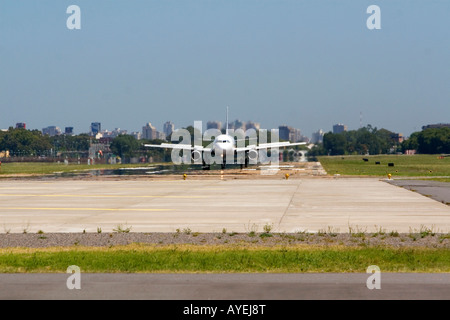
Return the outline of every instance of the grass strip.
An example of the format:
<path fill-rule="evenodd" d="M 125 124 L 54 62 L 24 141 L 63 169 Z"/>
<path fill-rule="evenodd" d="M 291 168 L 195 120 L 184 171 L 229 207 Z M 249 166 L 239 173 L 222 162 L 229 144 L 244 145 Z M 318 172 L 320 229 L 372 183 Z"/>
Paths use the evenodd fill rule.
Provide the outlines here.
<path fill-rule="evenodd" d="M 48 272 L 55 273 L 66 272 L 68 266 L 77 265 L 82 272 L 97 273 L 257 273 L 335 272 L 365 272 L 368 266 L 377 264 L 383 272 L 450 272 L 450 249 L 412 248 L 389 248 L 385 247 L 365 248 L 352 248 L 340 246 L 327 247 L 311 246 L 274 247 L 268 248 L 257 247 L 176 245 L 159 246 L 151 245 L 133 244 L 131 245 L 106 248 L 102 247 L 65 247 L 33 249 L 29 248 L 9 248 L 0 250 L 0 273 L 29 273 L 34 272 L 43 273 Z"/>
<path fill-rule="evenodd" d="M 163 165 L 162 163 L 142 164 L 96 164 L 92 165 L 71 163 L 67 165 L 63 163 L 49 162 L 12 162 L 10 163 L 2 163 L 0 167 L 0 175 L 15 175 L 13 174 L 22 175 L 33 175 L 52 174 L 56 172 L 71 172 L 89 170 L 97 170 L 108 169 L 110 170 L 122 168 L 130 168 L 150 166 Z"/>
<path fill-rule="evenodd" d="M 450 157 L 440 157 L 440 155 L 380 155 L 364 156 L 360 155 L 326 156 L 317 157 L 318 159 L 329 175 L 339 174 L 344 175 L 383 176 L 386 177 L 388 173 L 395 177 L 448 177 L 450 176 Z M 390 162 L 394 166 L 389 166 Z"/>

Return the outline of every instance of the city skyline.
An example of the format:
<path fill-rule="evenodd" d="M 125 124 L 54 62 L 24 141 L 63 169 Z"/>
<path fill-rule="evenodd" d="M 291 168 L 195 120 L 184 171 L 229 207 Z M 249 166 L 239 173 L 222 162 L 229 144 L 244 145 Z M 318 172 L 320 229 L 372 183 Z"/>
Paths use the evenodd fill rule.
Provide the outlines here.
<path fill-rule="evenodd" d="M 138 139 L 165 139 L 174 130 L 186 128 L 193 125 L 177 127 L 172 121 L 168 120 L 161 126 L 153 126 L 151 122 L 147 122 L 137 131 L 133 131 L 118 127 L 113 129 L 107 128 L 102 128 L 101 122 L 90 122 L 89 130 L 85 131 L 76 132 L 73 126 L 67 126 L 62 128 L 58 126 L 52 125 L 42 128 L 31 128 L 24 122 L 20 122 L 5 128 L 0 128 L 3 132 L 9 128 L 23 128 L 29 130 L 36 130 L 41 131 L 44 136 L 46 134 L 52 136 L 66 134 L 72 135 L 87 134 L 94 136 L 100 133 L 107 136 L 115 137 L 121 134 L 126 134 L 134 136 Z M 357 130 L 363 127 L 349 129 L 347 125 L 340 123 L 334 124 L 331 129 L 325 129 L 321 128 L 314 131 L 309 136 L 305 135 L 301 129 L 286 125 L 285 123 L 279 125 L 275 128 L 268 129 L 261 127 L 259 123 L 254 122 L 250 120 L 246 121 L 237 120 L 229 121 L 229 129 L 256 129 L 254 130 L 264 129 L 269 131 L 275 129 L 280 130 L 280 139 L 295 141 L 308 139 L 312 141 L 319 140 L 317 137 L 329 132 L 334 134 L 352 130 Z M 210 128 L 225 130 L 225 124 L 222 125 L 221 121 L 214 120 L 210 120 L 205 123 L 201 121 L 203 133 Z M 436 123 L 432 124 L 423 125 L 419 131 L 429 128 L 444 126 L 448 126 L 450 124 Z M 403 133 L 388 129 L 387 130 L 406 138 Z M 150 129 L 150 133 L 145 132 Z M 387 129 L 385 128 L 376 128 L 378 129 Z M 158 129 L 162 126 L 162 130 Z M 171 129 L 168 131 L 168 126 Z"/>
<path fill-rule="evenodd" d="M 20 121 L 40 130 L 48 126 L 73 127 L 76 133 L 87 131 L 91 122 L 100 120 L 105 128 L 126 128 L 129 132 L 140 131 L 146 118 L 159 128 L 168 119 L 180 127 L 192 126 L 195 121 L 225 121 L 225 107 L 229 106 L 230 118 L 250 120 L 261 124 L 261 128 L 272 129 L 284 124 L 301 129 L 304 135 L 309 136 L 321 129 L 327 132 L 337 123 L 345 123 L 350 131 L 368 125 L 409 135 L 429 123 L 450 122 L 450 71 L 447 67 L 450 54 L 450 31 L 445 26 L 450 3 L 441 1 L 414 3 L 407 1 L 327 1 L 315 2 L 255 0 L 206 2 L 198 0 L 154 2 L 136 0 L 132 2 L 120 1 L 22 1 L 4 0 L 0 5 L 0 128 L 6 128 Z M 365 23 L 370 16 L 365 10 L 373 3 L 381 7 L 381 30 L 370 30 Z M 70 15 L 65 10 L 74 3 L 81 9 L 81 29 L 67 29 L 66 22 Z"/>

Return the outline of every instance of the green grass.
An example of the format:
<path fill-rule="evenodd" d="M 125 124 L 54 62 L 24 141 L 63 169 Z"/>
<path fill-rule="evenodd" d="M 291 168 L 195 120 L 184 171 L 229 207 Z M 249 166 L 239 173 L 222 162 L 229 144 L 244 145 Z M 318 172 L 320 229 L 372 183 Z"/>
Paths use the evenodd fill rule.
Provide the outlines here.
<path fill-rule="evenodd" d="M 450 272 L 450 249 L 404 248 L 363 248 L 300 246 L 267 248 L 255 247 L 198 246 L 192 245 L 164 246 L 158 247 L 154 246 L 133 244 L 128 246 L 104 248 L 74 247 L 70 248 L 22 249 L 0 249 L 0 273 L 43 272 L 64 273 L 69 265 L 77 265 L 82 272 L 121 273 L 247 273 L 256 272 L 260 273 L 331 272 L 365 272 L 369 265 L 378 265 L 382 272 Z"/>
<path fill-rule="evenodd" d="M 82 164 L 71 164 L 65 165 L 62 161 L 61 163 L 51 162 L 13 162 L 11 163 L 2 163 L 0 167 L 0 177 L 3 175 L 34 175 L 51 174 L 57 172 L 67 172 L 87 170 L 111 169 L 126 168 L 139 167 L 149 165 L 147 164 L 96 164 L 92 165 Z"/>
<path fill-rule="evenodd" d="M 384 176 L 389 173 L 394 177 L 443 177 L 450 178 L 450 157 L 439 159 L 439 155 L 391 155 L 353 156 L 326 156 L 318 157 L 318 159 L 329 175 L 339 174 L 344 175 Z M 387 163 L 394 163 L 394 167 L 389 167 Z M 363 161 L 363 158 L 367 158 L 369 161 Z M 379 161 L 381 164 L 374 164 Z"/>

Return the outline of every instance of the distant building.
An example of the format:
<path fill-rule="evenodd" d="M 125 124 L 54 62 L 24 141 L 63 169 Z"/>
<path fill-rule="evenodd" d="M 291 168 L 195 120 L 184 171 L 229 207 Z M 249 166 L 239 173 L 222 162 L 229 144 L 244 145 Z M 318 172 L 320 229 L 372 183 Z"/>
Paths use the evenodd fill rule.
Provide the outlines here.
<path fill-rule="evenodd" d="M 135 137 L 134 138 L 137 140 L 140 140 L 142 136 L 142 133 L 140 132 L 132 132 L 131 135 Z"/>
<path fill-rule="evenodd" d="M 222 123 L 219 121 L 209 121 L 208 120 L 206 129 L 216 129 L 221 130 L 222 126 Z"/>
<path fill-rule="evenodd" d="M 341 133 L 345 131 L 347 131 L 347 126 L 343 124 L 336 124 L 334 125 L 333 126 L 333 133 L 336 134 Z"/>
<path fill-rule="evenodd" d="M 150 124 L 152 123 L 148 122 L 142 129 L 142 138 L 152 140 L 157 139 L 157 131 L 155 127 Z"/>
<path fill-rule="evenodd" d="M 42 129 L 42 133 L 43 135 L 47 135 L 52 137 L 53 136 L 60 135 L 61 133 L 61 129 L 59 127 L 55 126 L 49 126 L 47 127 Z"/>
<path fill-rule="evenodd" d="M 448 127 L 450 128 L 450 123 L 440 123 L 436 124 L 430 124 L 422 127 L 422 131 L 423 130 L 434 128 L 438 128 L 437 129 L 441 128 Z"/>
<path fill-rule="evenodd" d="M 165 136 L 167 136 L 171 135 L 172 131 L 173 132 L 175 128 L 173 123 L 169 121 L 168 121 L 164 123 L 163 128 L 163 134 L 164 132 Z"/>
<path fill-rule="evenodd" d="M 238 119 L 235 120 L 228 123 L 228 128 L 234 130 L 241 129 L 245 131 L 249 129 L 253 129 L 257 131 L 260 129 L 260 124 L 256 122 L 250 121 L 245 122 L 241 121 Z M 222 123 L 219 121 L 208 121 L 207 125 L 207 129 L 208 129 L 212 128 L 221 130 L 222 128 Z M 226 123 L 223 127 L 224 130 L 226 127 Z"/>
<path fill-rule="evenodd" d="M 91 123 L 91 129 L 90 131 L 91 135 L 95 136 L 99 133 L 101 132 L 101 123 L 99 122 L 95 122 Z"/>
<path fill-rule="evenodd" d="M 318 143 L 322 143 L 323 141 L 323 139 L 324 133 L 322 129 L 317 130 L 319 131 L 313 133 L 312 136 L 311 143 L 315 144 Z"/>
<path fill-rule="evenodd" d="M 281 140 L 295 142 L 302 141 L 306 141 L 310 140 L 308 138 L 301 135 L 301 130 L 290 126 L 285 125 L 281 125 L 278 129 L 279 129 L 279 139 Z"/>
<path fill-rule="evenodd" d="M 260 123 L 249 121 L 248 120 L 245 124 L 245 130 L 253 129 L 257 131 L 260 130 Z"/>
<path fill-rule="evenodd" d="M 166 134 L 163 132 L 156 131 L 156 139 L 162 140 L 166 140 Z"/>
<path fill-rule="evenodd" d="M 286 125 L 282 125 L 278 127 L 279 131 L 279 139 L 282 140 L 289 141 L 290 136 L 290 132 L 292 128 Z"/>
<path fill-rule="evenodd" d="M 65 129 L 64 134 L 67 135 L 74 135 L 73 127 L 65 127 Z"/>
<path fill-rule="evenodd" d="M 244 131 L 246 130 L 246 126 L 244 122 L 243 122 L 238 119 L 237 119 L 234 121 L 229 123 L 229 129 L 235 129 L 233 130 L 242 129 Z"/>
<path fill-rule="evenodd" d="M 118 128 L 116 128 L 112 131 L 105 130 L 101 132 L 102 136 L 105 137 L 109 137 L 114 138 L 120 135 L 125 135 L 127 134 L 127 130 L 125 130 Z"/>
<path fill-rule="evenodd" d="M 391 133 L 391 138 L 397 143 L 402 143 L 404 140 L 404 136 L 400 133 L 393 133 L 392 135 Z"/>
<path fill-rule="evenodd" d="M 26 129 L 26 124 L 24 123 L 16 123 L 16 124 L 15 128 L 18 129 L 23 128 L 21 129 Z"/>

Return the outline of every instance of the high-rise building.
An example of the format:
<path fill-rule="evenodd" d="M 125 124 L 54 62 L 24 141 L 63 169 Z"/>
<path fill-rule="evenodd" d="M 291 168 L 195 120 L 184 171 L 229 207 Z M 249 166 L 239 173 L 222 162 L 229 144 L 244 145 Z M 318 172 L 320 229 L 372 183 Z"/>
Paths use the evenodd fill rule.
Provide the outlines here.
<path fill-rule="evenodd" d="M 283 141 L 289 141 L 290 139 L 290 135 L 292 127 L 286 125 L 282 125 L 278 127 L 279 131 L 279 139 Z"/>
<path fill-rule="evenodd" d="M 135 131 L 137 132 L 133 132 L 130 134 L 136 138 L 134 139 L 140 140 L 142 136 L 142 134 L 143 133 L 139 132 Z"/>
<path fill-rule="evenodd" d="M 21 129 L 26 129 L 26 124 L 24 123 L 16 123 L 15 129 L 16 127 L 16 129 L 23 128 Z"/>
<path fill-rule="evenodd" d="M 290 126 L 285 125 L 281 125 L 278 129 L 279 129 L 279 139 L 282 141 L 288 141 L 292 142 L 305 141 L 309 139 L 301 135 L 301 130 Z"/>
<path fill-rule="evenodd" d="M 301 130 L 296 128 L 292 128 L 290 131 L 289 137 L 289 141 L 294 142 L 302 141 L 303 140 L 303 136 L 301 134 Z"/>
<path fill-rule="evenodd" d="M 229 129 L 235 129 L 233 130 L 241 129 L 245 131 L 246 130 L 246 126 L 244 122 L 243 122 L 238 119 L 237 119 L 234 121 L 229 123 Z"/>
<path fill-rule="evenodd" d="M 333 126 L 333 133 L 336 134 L 341 133 L 345 131 L 347 131 L 347 126 L 343 124 L 336 124 L 334 125 Z"/>
<path fill-rule="evenodd" d="M 156 139 L 163 140 L 167 139 L 166 138 L 166 134 L 163 132 L 156 131 Z"/>
<path fill-rule="evenodd" d="M 74 135 L 73 128 L 74 127 L 65 127 L 65 132 L 64 130 L 65 135 Z"/>
<path fill-rule="evenodd" d="M 60 135 L 61 133 L 61 129 L 59 127 L 55 126 L 49 126 L 47 127 L 42 129 L 42 134 L 45 135 L 53 136 Z"/>
<path fill-rule="evenodd" d="M 164 136 L 169 136 L 174 130 L 174 124 L 170 121 L 168 121 L 164 123 L 163 128 L 163 133 L 166 135 Z"/>
<path fill-rule="evenodd" d="M 321 129 L 316 132 L 315 131 L 312 135 L 311 143 L 315 144 L 318 143 L 322 143 L 323 141 L 323 139 L 324 133 L 322 129 Z"/>
<path fill-rule="evenodd" d="M 142 138 L 152 140 L 157 139 L 157 131 L 155 127 L 150 124 L 152 123 L 148 122 L 142 129 Z"/>
<path fill-rule="evenodd" d="M 91 124 L 91 128 L 90 133 L 95 136 L 97 134 L 101 132 L 101 123 L 99 122 L 92 122 Z"/>
<path fill-rule="evenodd" d="M 221 130 L 222 126 L 222 123 L 219 121 L 208 121 L 207 123 L 207 127 L 205 128 L 210 129 L 216 129 Z"/>
<path fill-rule="evenodd" d="M 249 121 L 247 121 L 245 125 L 245 129 L 247 130 L 249 129 L 253 129 L 257 131 L 260 129 L 260 123 Z"/>

